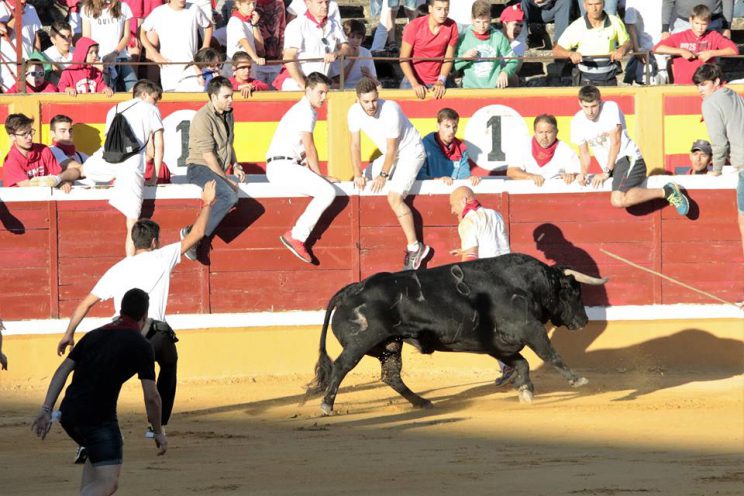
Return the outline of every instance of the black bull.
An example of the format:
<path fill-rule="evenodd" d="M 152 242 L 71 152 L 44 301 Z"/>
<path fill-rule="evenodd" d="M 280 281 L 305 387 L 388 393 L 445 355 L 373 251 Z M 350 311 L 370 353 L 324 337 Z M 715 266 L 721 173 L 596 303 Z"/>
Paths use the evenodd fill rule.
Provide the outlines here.
<path fill-rule="evenodd" d="M 545 326 L 548 321 L 573 330 L 582 328 L 589 322 L 582 302 L 580 282 L 603 285 L 607 279 L 598 279 L 558 266 L 549 266 L 532 257 L 521 254 L 509 254 L 498 257 L 477 260 L 428 269 L 378 274 L 343 288 L 332 297 L 327 308 L 320 338 L 320 351 L 315 380 L 308 387 L 308 394 L 326 393 L 321 407 L 324 414 L 331 414 L 340 383 L 365 354 L 378 358 L 382 367 L 381 380 L 417 407 L 430 407 L 431 403 L 413 392 L 404 384 L 400 376 L 402 343 L 407 342 L 427 354 L 439 351 L 485 353 L 516 369 L 514 386 L 519 392 L 521 400 L 531 401 L 534 388 L 530 380 L 528 362 L 518 353 L 526 346 L 533 350 L 541 359 L 554 365 L 573 387 L 588 383 L 566 366 L 549 341 Z M 326 352 L 327 328 L 333 312 L 332 331 L 344 349 L 333 363 Z"/>

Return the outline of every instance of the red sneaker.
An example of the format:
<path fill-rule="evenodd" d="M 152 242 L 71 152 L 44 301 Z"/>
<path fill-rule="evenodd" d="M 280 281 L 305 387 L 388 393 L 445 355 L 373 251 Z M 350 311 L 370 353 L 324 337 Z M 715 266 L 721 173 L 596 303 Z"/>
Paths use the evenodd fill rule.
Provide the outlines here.
<path fill-rule="evenodd" d="M 303 242 L 302 242 L 291 237 L 291 231 L 287 231 L 286 233 L 280 236 L 280 240 L 284 245 L 284 246 L 298 258 L 304 262 L 308 263 L 312 263 L 312 258 L 310 254 L 307 250 Z"/>

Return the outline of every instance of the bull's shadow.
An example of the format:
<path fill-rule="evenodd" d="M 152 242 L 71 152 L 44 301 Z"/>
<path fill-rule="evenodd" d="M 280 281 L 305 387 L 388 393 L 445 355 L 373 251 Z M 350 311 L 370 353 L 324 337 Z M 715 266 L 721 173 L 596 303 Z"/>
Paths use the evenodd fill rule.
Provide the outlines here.
<path fill-rule="evenodd" d="M 592 381 L 591 370 L 620 375 L 628 379 L 624 387 L 615 387 L 614 390 L 628 392 L 614 401 L 632 400 L 657 391 L 683 385 L 691 382 L 714 381 L 730 378 L 744 373 L 744 342 L 735 339 L 721 338 L 701 329 L 689 328 L 678 332 L 670 336 L 656 338 L 623 348 L 597 350 L 586 352 L 571 344 L 572 337 L 567 338 L 561 347 L 556 346 L 557 350 L 571 366 L 581 369 L 588 369 L 587 376 L 591 382 L 586 389 L 590 394 L 598 385 L 599 380 Z M 607 391 L 607 387 L 603 384 L 600 389 Z M 553 391 L 543 389 L 536 393 Z M 577 330 L 576 338 L 582 332 Z"/>
<path fill-rule="evenodd" d="M 583 273 L 597 277 L 601 276 L 597 263 L 587 251 L 575 245 L 570 241 L 566 239 L 560 228 L 550 223 L 544 223 L 533 230 L 533 238 L 537 248 L 549 262 L 570 267 Z M 607 326 L 606 321 L 595 321 L 587 328 L 577 333 L 560 327 L 553 333 L 552 342 L 557 349 L 565 348 L 563 344 L 568 336 L 572 334 L 571 342 L 577 351 L 586 351 L 591 345 L 605 330 Z M 591 286 L 582 284 L 582 298 L 585 306 L 608 306 L 609 302 L 605 285 Z M 578 338 L 572 335 L 578 334 Z"/>

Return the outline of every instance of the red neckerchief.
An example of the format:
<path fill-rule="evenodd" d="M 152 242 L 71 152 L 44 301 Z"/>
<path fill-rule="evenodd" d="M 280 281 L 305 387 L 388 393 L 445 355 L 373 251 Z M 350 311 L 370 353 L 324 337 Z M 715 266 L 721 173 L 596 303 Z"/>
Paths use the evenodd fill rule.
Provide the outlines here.
<path fill-rule="evenodd" d="M 76 152 L 76 146 L 73 144 L 65 144 L 58 142 L 55 139 L 53 142 L 53 146 L 55 146 L 59 148 L 66 156 L 74 156 Z"/>
<path fill-rule="evenodd" d="M 435 138 L 441 149 L 443 153 L 449 160 L 456 161 L 460 160 L 463 157 L 462 144 L 455 136 L 452 142 L 449 146 L 442 142 L 437 132 Z"/>
<path fill-rule="evenodd" d="M 305 16 L 313 22 L 318 28 L 323 29 L 326 23 L 328 18 L 324 18 L 322 21 L 318 21 L 308 10 L 305 12 Z"/>
<path fill-rule="evenodd" d="M 120 328 L 126 328 L 134 330 L 140 332 L 141 329 L 139 323 L 132 318 L 128 316 L 124 315 L 120 315 L 119 317 L 110 323 L 102 327 L 103 329 Z"/>
<path fill-rule="evenodd" d="M 532 143 L 532 155 L 535 160 L 540 167 L 544 166 L 552 160 L 558 145 L 558 139 L 548 148 L 543 148 L 533 136 Z"/>
<path fill-rule="evenodd" d="M 234 10 L 232 13 L 232 17 L 233 17 L 237 18 L 243 22 L 251 24 L 252 20 L 250 16 L 243 16 L 238 10 Z"/>
<path fill-rule="evenodd" d="M 491 28 L 489 28 L 487 32 L 483 34 L 476 33 L 474 29 L 472 32 L 476 39 L 483 41 L 489 40 L 489 39 L 491 35 Z"/>
<path fill-rule="evenodd" d="M 465 206 L 462 212 L 461 219 L 464 219 L 467 214 L 471 211 L 477 211 L 477 209 L 481 207 L 480 203 L 475 199 L 473 199 L 465 204 Z"/>

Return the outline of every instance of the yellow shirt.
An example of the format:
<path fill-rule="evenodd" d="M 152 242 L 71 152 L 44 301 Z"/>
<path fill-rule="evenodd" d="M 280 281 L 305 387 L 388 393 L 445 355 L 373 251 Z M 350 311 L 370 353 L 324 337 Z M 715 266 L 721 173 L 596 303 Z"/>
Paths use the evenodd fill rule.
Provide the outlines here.
<path fill-rule="evenodd" d="M 580 18 L 571 23 L 558 40 L 560 46 L 568 50 L 576 49 L 581 54 L 587 56 L 609 54 L 630 39 L 625 26 L 618 16 L 606 14 L 602 27 L 593 28 L 586 16 Z"/>

